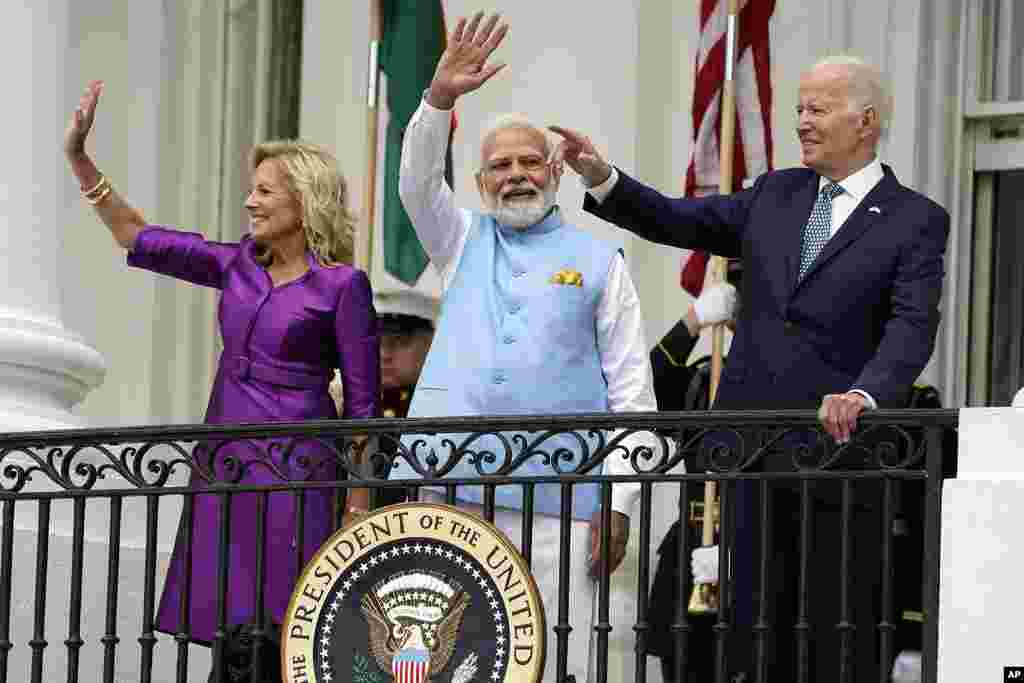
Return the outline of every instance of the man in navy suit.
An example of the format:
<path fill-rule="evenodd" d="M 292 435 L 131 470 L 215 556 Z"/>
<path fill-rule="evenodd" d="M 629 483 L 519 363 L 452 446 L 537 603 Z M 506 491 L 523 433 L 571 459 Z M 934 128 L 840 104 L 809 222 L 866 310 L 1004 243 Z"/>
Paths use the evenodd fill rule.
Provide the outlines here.
<path fill-rule="evenodd" d="M 645 186 L 605 162 L 585 135 L 554 126 L 563 139 L 558 151 L 589 187 L 584 209 L 651 241 L 742 259 L 746 267 L 741 309 L 715 409 L 818 409 L 823 428 L 839 443 L 848 442 L 861 412 L 872 407 L 905 407 L 909 391 L 934 350 L 949 214 L 933 201 L 899 184 L 891 169 L 878 161 L 876 149 L 891 117 L 892 105 L 879 70 L 856 58 L 825 59 L 801 75 L 797 112 L 803 167 L 765 173 L 750 188 L 731 195 L 673 199 Z M 792 653 L 794 588 L 790 579 L 799 570 L 791 552 L 778 552 L 799 531 L 792 518 L 794 496 L 778 495 L 771 514 L 777 542 L 769 573 L 785 568 L 760 594 L 775 595 L 777 609 L 768 613 L 778 632 L 769 665 L 769 680 L 789 680 L 800 664 Z M 815 607 L 836 599 L 839 573 L 831 559 L 812 545 L 811 575 L 831 571 L 831 592 L 812 597 L 810 680 L 836 679 L 840 664 L 835 626 L 840 620 L 838 610 L 815 623 Z M 760 529 L 750 487 L 737 492 L 736 622 L 753 624 L 756 554 L 750 550 Z M 863 601 L 855 595 L 856 625 L 857 661 L 856 680 L 878 679 L 878 665 L 861 651 L 873 642 L 877 620 L 870 595 L 877 581 L 857 575 L 856 588 L 865 590 Z M 855 545 L 858 554 L 879 542 L 880 524 L 869 539 Z M 838 528 L 828 528 L 827 516 L 817 515 L 816 528 L 838 538 Z M 838 504 L 838 489 L 815 483 L 817 498 L 825 492 Z M 830 570 L 817 566 L 831 560 Z"/>

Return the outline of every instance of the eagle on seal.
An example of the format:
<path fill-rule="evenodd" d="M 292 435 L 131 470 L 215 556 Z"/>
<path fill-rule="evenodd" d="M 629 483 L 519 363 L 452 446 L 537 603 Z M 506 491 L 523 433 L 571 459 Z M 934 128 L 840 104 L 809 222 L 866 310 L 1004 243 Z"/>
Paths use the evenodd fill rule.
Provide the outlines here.
<path fill-rule="evenodd" d="M 369 648 L 382 671 L 391 673 L 396 681 L 410 681 L 422 683 L 444 670 L 454 650 L 463 615 L 470 602 L 469 597 L 462 589 L 443 602 L 435 597 L 434 602 L 444 606 L 443 612 L 436 607 L 432 610 L 412 609 L 407 600 L 402 600 L 407 609 L 387 608 L 375 591 L 366 592 L 361 600 L 361 609 L 367 621 L 369 634 Z"/>

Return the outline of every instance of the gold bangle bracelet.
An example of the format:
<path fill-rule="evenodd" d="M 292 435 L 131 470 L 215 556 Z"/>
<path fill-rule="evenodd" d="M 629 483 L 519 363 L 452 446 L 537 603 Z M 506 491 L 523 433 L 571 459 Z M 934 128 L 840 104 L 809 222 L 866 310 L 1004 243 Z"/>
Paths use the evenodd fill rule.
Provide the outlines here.
<path fill-rule="evenodd" d="M 87 200 L 93 200 L 109 192 L 111 185 L 110 181 L 105 177 L 99 187 L 90 192 L 83 195 Z"/>
<path fill-rule="evenodd" d="M 94 206 L 99 204 L 109 196 L 112 191 L 112 186 L 108 183 L 103 190 L 99 195 L 93 198 L 88 198 L 87 196 L 87 201 Z"/>
<path fill-rule="evenodd" d="M 95 186 L 88 190 L 81 189 L 82 195 L 87 197 L 96 193 L 104 184 L 107 180 L 105 176 L 101 173 L 99 173 L 99 179 Z"/>

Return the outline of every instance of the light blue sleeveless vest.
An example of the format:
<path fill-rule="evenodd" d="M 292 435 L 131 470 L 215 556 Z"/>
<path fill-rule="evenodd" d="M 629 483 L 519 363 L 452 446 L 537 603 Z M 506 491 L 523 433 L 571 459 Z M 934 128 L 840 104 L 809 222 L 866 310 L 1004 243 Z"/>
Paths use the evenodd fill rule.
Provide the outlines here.
<path fill-rule="evenodd" d="M 521 231 L 499 225 L 492 217 L 476 213 L 462 257 L 443 300 L 440 321 L 409 410 L 409 417 L 578 413 L 608 411 L 608 396 L 597 345 L 595 317 L 616 249 L 563 222 L 557 207 L 541 222 Z M 561 471 L 573 471 L 583 456 L 580 439 L 589 444 L 591 455 L 597 440 L 584 433 L 551 437 L 536 447 L 549 455 L 566 448 L 574 459 L 562 462 Z M 574 486 L 573 518 L 589 521 L 600 500 L 597 485 Z M 419 447 L 420 462 L 432 448 L 443 466 L 453 451 L 441 443 L 446 437 L 459 445 L 467 434 L 402 438 L 408 447 L 419 437 L 427 440 L 427 448 Z M 535 487 L 535 512 L 551 515 L 560 514 L 560 486 L 544 485 Z M 490 474 L 505 461 L 505 450 L 499 439 L 489 435 L 467 447 L 476 452 L 492 451 L 497 457 L 497 465 L 483 465 L 483 471 Z M 550 475 L 558 473 L 537 453 L 513 472 L 520 475 Z M 504 486 L 496 490 L 497 506 L 522 509 L 522 487 Z M 458 489 L 458 499 L 476 503 L 482 502 L 482 488 L 464 486 Z M 478 477 L 477 468 L 464 459 L 449 476 Z M 524 450 L 512 433 L 505 433 L 515 457 Z M 408 478 L 410 467 L 400 466 L 391 477 Z M 529 444 L 541 434 L 522 434 Z M 574 284 L 575 272 L 583 277 L 580 285 Z"/>

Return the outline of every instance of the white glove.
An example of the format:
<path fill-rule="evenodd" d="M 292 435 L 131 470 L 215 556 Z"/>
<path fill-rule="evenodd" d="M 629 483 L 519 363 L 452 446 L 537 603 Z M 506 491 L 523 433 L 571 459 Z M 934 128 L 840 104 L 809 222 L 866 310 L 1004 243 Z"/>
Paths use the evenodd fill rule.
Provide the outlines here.
<path fill-rule="evenodd" d="M 702 292 L 693 303 L 694 311 L 697 321 L 701 327 L 713 324 L 726 322 L 734 317 L 737 309 L 737 291 L 733 285 L 723 282 L 719 282 L 704 288 Z"/>
<path fill-rule="evenodd" d="M 719 578 L 718 565 L 719 548 L 717 544 L 713 546 L 700 547 L 693 550 L 691 557 L 691 567 L 693 578 L 695 583 L 718 583 Z"/>
<path fill-rule="evenodd" d="M 921 669 L 921 653 L 917 651 L 908 651 L 906 650 L 899 653 L 894 663 L 892 673 L 892 683 L 920 683 L 922 674 Z"/>

